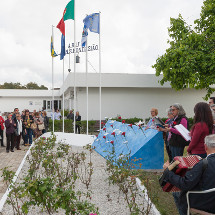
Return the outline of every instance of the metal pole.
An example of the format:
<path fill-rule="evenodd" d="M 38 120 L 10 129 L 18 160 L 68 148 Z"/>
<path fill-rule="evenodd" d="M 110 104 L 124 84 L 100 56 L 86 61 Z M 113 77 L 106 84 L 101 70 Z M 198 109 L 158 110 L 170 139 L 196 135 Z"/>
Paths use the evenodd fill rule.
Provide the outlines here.
<path fill-rule="evenodd" d="M 101 128 L 101 114 L 102 116 L 101 112 L 102 110 L 101 103 L 101 12 L 99 12 L 99 99 L 100 115 L 100 130 Z"/>
<path fill-rule="evenodd" d="M 53 134 L 54 132 L 54 57 L 52 57 L 52 114 L 53 128 Z M 54 34 L 53 27 L 54 27 L 52 24 L 52 34 L 53 46 L 54 48 Z"/>
<path fill-rule="evenodd" d="M 89 109 L 88 104 L 88 44 L 86 39 L 86 89 L 87 103 L 87 136 L 88 134 L 88 107 Z"/>
<path fill-rule="evenodd" d="M 76 120 L 75 122 L 76 114 L 76 35 L 75 35 L 76 33 L 75 28 L 76 30 L 75 15 L 76 15 L 75 10 L 75 0 L 74 1 L 74 135 L 75 133 Z"/>
<path fill-rule="evenodd" d="M 62 86 L 63 92 L 63 102 L 62 106 L 63 110 L 63 134 L 64 132 L 64 57 L 63 59 L 63 88 Z"/>

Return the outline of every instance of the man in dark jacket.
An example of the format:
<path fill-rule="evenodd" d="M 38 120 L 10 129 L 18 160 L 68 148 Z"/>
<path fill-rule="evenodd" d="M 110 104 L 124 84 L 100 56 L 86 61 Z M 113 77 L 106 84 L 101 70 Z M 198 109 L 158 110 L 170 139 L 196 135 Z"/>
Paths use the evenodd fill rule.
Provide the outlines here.
<path fill-rule="evenodd" d="M 70 110 L 70 112 L 67 116 L 67 119 L 74 120 L 74 117 L 73 110 Z"/>
<path fill-rule="evenodd" d="M 188 171 L 184 177 L 177 175 L 172 171 L 168 170 L 169 165 L 169 161 L 164 164 L 165 173 L 164 171 L 165 176 L 165 180 L 169 182 L 177 187 L 181 189 L 181 191 L 178 196 L 178 201 L 176 201 L 176 205 L 179 211 L 180 215 L 187 215 L 187 208 L 186 193 L 189 191 L 194 191 L 194 190 L 198 191 L 210 189 L 215 187 L 215 179 L 214 181 L 215 175 L 215 135 L 210 135 L 205 137 L 205 149 L 207 153 L 207 159 L 206 157 L 207 162 L 203 162 L 203 159 L 198 163 L 189 171 Z M 215 213 L 215 197 L 214 193 L 208 193 L 206 194 L 190 194 L 190 202 L 191 208 L 202 210 L 211 213 Z"/>

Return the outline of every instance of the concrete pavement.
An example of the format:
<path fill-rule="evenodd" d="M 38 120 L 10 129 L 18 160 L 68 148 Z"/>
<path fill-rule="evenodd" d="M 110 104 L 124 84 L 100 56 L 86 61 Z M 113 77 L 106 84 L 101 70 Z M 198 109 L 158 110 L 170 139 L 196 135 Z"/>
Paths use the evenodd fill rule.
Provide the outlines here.
<path fill-rule="evenodd" d="M 25 146 L 21 145 L 21 150 L 14 149 L 14 152 L 12 152 L 6 153 L 6 147 L 1 147 L 0 145 L 0 201 L 7 188 L 5 184 L 3 183 L 2 172 L 1 168 L 2 169 L 5 167 L 9 167 L 9 169 L 15 172 L 16 172 L 27 151 L 29 147 L 30 146 Z M 22 142 L 21 143 L 22 145 Z"/>

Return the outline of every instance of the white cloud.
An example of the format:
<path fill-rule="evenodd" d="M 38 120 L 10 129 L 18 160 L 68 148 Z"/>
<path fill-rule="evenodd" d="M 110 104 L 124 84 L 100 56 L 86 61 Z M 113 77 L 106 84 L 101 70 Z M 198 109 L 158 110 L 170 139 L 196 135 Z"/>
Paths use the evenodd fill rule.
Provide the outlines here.
<path fill-rule="evenodd" d="M 85 0 L 76 1 L 76 35 L 77 41 L 81 41 L 81 34 L 83 26 L 83 18 L 88 14 L 101 11 L 102 72 L 151 73 L 154 71 L 151 66 L 155 61 L 158 56 L 163 54 L 168 46 L 167 42 L 168 36 L 167 28 L 169 24 L 170 17 L 177 17 L 180 12 L 190 25 L 193 20 L 199 17 L 203 0 L 136 0 L 132 1 L 126 0 L 93 0 L 89 1 Z M 68 0 L 39 0 L 35 1 L 29 0 L 8 0 L 1 2 L 0 13 L 0 45 L 1 49 L 0 56 L 0 63 L 1 83 L 6 82 L 17 82 L 26 83 L 32 81 L 51 87 L 51 67 L 50 44 L 50 38 L 52 30 L 52 24 L 57 25 L 61 18 Z M 61 86 L 62 82 L 62 61 L 55 57 L 54 62 L 55 86 Z M 89 60 L 93 66 L 89 65 L 89 72 L 93 72 L 98 71 L 98 51 L 93 52 L 89 52 Z M 66 40 L 67 44 L 73 42 L 73 21 L 69 20 L 66 23 Z M 60 33 L 58 29 L 54 28 L 55 50 L 60 53 Z M 85 72 L 85 55 L 80 52 L 81 63 L 77 65 L 77 72 Z M 89 33 L 88 40 L 90 44 L 98 44 L 98 34 Z M 65 76 L 66 76 L 69 63 L 68 56 L 65 56 Z M 73 72 L 73 57 L 71 54 L 71 68 Z"/>

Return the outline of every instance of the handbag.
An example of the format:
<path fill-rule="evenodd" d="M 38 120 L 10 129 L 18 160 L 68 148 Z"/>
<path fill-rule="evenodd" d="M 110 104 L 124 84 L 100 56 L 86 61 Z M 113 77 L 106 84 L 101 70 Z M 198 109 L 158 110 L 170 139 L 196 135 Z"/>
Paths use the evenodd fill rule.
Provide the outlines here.
<path fill-rule="evenodd" d="M 19 136 L 18 131 L 16 128 L 14 132 L 15 134 L 15 136 Z"/>
<path fill-rule="evenodd" d="M 38 129 L 41 130 L 45 129 L 44 123 L 38 125 Z"/>
<path fill-rule="evenodd" d="M 36 123 L 32 123 L 30 128 L 33 130 L 35 130 L 37 127 Z"/>

